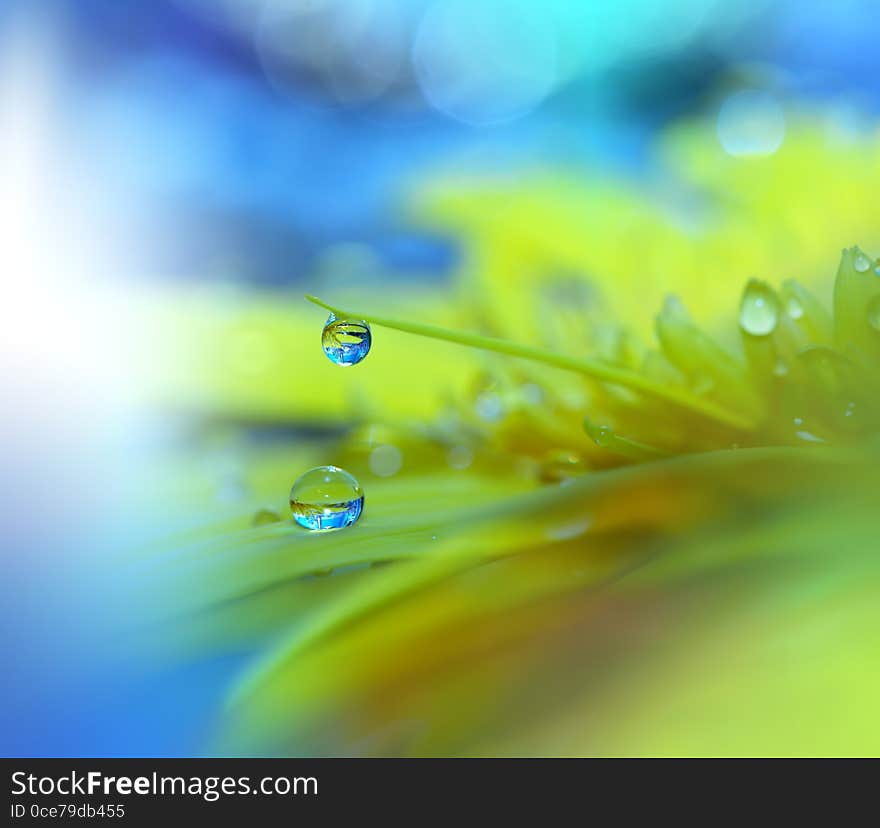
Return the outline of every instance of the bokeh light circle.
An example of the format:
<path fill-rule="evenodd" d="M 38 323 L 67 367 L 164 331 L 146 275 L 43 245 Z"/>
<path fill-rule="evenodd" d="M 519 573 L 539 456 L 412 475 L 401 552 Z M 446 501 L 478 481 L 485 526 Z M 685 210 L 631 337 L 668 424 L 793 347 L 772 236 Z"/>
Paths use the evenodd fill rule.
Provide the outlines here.
<path fill-rule="evenodd" d="M 717 135 L 722 146 L 728 154 L 739 157 L 764 156 L 772 154 L 778 150 L 784 140 L 785 130 L 785 119 L 783 110 L 776 97 L 767 91 L 757 90 L 742 90 L 731 95 L 722 103 L 717 120 Z"/>
<path fill-rule="evenodd" d="M 539 105 L 555 88 L 558 78 L 558 54 L 556 37 L 551 21 L 539 6 L 514 1 L 504 3 L 494 0 L 473 3 L 468 0 L 440 0 L 427 10 L 419 25 L 413 45 L 412 58 L 417 79 L 422 92 L 431 106 L 456 120 L 473 125 L 493 125 L 521 117 Z"/>

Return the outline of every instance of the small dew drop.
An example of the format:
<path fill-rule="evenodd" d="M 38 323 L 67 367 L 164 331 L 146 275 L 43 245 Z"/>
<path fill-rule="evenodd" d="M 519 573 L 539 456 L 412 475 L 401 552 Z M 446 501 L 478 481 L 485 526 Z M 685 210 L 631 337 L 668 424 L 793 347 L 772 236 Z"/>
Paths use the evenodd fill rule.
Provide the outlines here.
<path fill-rule="evenodd" d="M 757 281 L 750 281 L 744 293 L 740 308 L 740 326 L 745 332 L 754 336 L 767 336 L 775 330 L 778 321 L 779 311 L 779 302 L 774 292 L 766 285 Z"/>
<path fill-rule="evenodd" d="M 362 514 L 364 502 L 364 494 L 357 480 L 349 473 L 335 466 L 321 466 L 307 471 L 294 482 L 290 494 L 290 507 L 293 520 L 306 529 L 313 531 L 325 531 L 343 528 L 355 524 Z"/>
<path fill-rule="evenodd" d="M 871 268 L 871 263 L 868 257 L 860 251 L 855 254 L 853 261 L 853 266 L 856 271 L 862 273 L 866 272 Z"/>
<path fill-rule="evenodd" d="M 804 421 L 803 418 L 799 417 L 795 417 L 793 420 L 793 424 L 798 427 L 802 426 Z"/>
<path fill-rule="evenodd" d="M 880 295 L 877 295 L 870 300 L 867 309 L 867 319 L 870 326 L 876 331 L 880 332 Z"/>
<path fill-rule="evenodd" d="M 371 347 L 371 330 L 369 324 L 362 320 L 353 321 L 337 319 L 336 315 L 331 313 L 322 331 L 322 347 L 327 357 L 336 364 L 345 367 L 357 364 L 363 360 L 369 352 Z"/>
<path fill-rule="evenodd" d="M 805 442 L 816 443 L 824 443 L 825 440 L 808 431 L 798 431 L 795 435 L 797 438 Z"/>
<path fill-rule="evenodd" d="M 789 296 L 786 302 L 786 312 L 790 318 L 796 320 L 801 319 L 804 315 L 804 310 L 803 306 L 798 298 L 794 296 Z"/>
<path fill-rule="evenodd" d="M 524 401 L 530 405 L 540 405 L 544 400 L 544 392 L 542 388 L 535 383 L 526 383 L 521 386 L 520 392 Z"/>
<path fill-rule="evenodd" d="M 503 418 L 505 413 L 504 402 L 499 394 L 492 392 L 483 392 L 477 398 L 475 402 L 475 409 L 479 418 L 489 422 L 497 422 Z"/>
<path fill-rule="evenodd" d="M 774 375 L 778 377 L 783 377 L 787 375 L 789 371 L 788 364 L 781 358 L 776 360 L 773 370 Z"/>
<path fill-rule="evenodd" d="M 592 523 L 591 517 L 582 517 L 571 521 L 558 524 L 547 528 L 546 533 L 547 538 L 551 540 L 560 541 L 571 540 L 581 536 L 587 532 Z"/>
<path fill-rule="evenodd" d="M 583 458 L 579 453 L 568 450 L 550 450 L 544 456 L 541 462 L 539 473 L 540 479 L 547 483 L 562 483 L 583 473 L 586 469 Z"/>

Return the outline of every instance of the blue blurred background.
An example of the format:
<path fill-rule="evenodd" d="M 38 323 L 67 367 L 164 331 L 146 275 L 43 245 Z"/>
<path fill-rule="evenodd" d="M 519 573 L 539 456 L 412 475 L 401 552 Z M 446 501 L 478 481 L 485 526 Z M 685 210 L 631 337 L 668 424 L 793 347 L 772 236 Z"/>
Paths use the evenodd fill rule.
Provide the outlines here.
<path fill-rule="evenodd" d="M 874 123 L 880 107 L 880 48 L 873 0 L 692 0 L 600 2 L 552 0 L 7 0 L 0 5 L 0 234 L 4 251 L 3 363 L 5 368 L 3 546 L 6 599 L 0 612 L 3 634 L 2 751 L 5 755 L 186 754 L 196 751 L 210 720 L 216 685 L 235 665 L 220 663 L 171 673 L 127 646 L 124 634 L 108 635 L 136 590 L 136 578 L 123 589 L 113 567 L 122 551 L 168 529 L 137 509 L 158 427 L 142 408 L 138 361 L 151 356 L 125 346 L 142 324 L 137 305 L 143 290 L 171 282 L 292 286 L 334 265 L 383 278 L 442 282 L 457 264 L 456 241 L 413 225 L 403 206 L 413 184 L 428 172 L 511 176 L 524 167 L 544 161 L 638 177 L 658 131 L 676 119 L 696 114 L 717 117 L 718 138 L 728 152 L 772 151 L 785 135 L 776 97 L 816 101 L 834 109 L 836 128 L 857 130 Z"/>

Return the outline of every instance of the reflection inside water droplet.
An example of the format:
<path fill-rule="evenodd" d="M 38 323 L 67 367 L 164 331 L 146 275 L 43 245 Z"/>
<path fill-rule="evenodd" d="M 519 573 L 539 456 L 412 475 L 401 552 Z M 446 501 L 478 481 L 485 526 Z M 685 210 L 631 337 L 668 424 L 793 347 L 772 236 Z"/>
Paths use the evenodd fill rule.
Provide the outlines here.
<path fill-rule="evenodd" d="M 338 319 L 335 314 L 331 313 L 322 331 L 322 348 L 329 359 L 336 364 L 345 367 L 357 364 L 365 358 L 371 348 L 371 330 L 369 324 L 362 320 L 353 321 Z"/>
<path fill-rule="evenodd" d="M 357 480 L 349 473 L 335 466 L 323 466 L 309 470 L 296 480 L 290 492 L 290 504 L 292 517 L 300 526 L 313 531 L 323 531 L 343 528 L 354 524 L 362 515 L 364 500 L 364 494 Z"/>

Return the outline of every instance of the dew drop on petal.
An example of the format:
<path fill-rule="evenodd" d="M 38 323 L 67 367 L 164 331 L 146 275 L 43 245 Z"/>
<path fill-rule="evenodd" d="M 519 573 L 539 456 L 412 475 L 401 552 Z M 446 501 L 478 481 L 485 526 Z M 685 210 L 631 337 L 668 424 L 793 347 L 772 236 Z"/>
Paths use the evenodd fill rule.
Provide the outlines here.
<path fill-rule="evenodd" d="M 810 432 L 806 431 L 797 431 L 795 435 L 799 440 L 810 443 L 822 443 L 826 442 L 824 439 Z"/>
<path fill-rule="evenodd" d="M 786 309 L 788 316 L 792 319 L 797 320 L 802 318 L 804 314 L 803 306 L 798 298 L 794 296 L 789 296 L 786 302 Z"/>
<path fill-rule="evenodd" d="M 880 295 L 875 296 L 869 301 L 867 309 L 867 320 L 871 327 L 876 331 L 880 332 Z"/>
<path fill-rule="evenodd" d="M 862 273 L 867 272 L 871 266 L 871 263 L 868 257 L 860 251 L 855 254 L 853 261 L 853 266 L 856 271 Z"/>
<path fill-rule="evenodd" d="M 546 537 L 551 540 L 558 541 L 572 540 L 581 536 L 586 533 L 592 524 L 592 518 L 585 516 L 566 522 L 555 524 L 547 528 L 545 532 Z"/>
<path fill-rule="evenodd" d="M 335 314 L 331 313 L 322 331 L 322 347 L 327 357 L 336 364 L 345 367 L 357 364 L 363 360 L 369 352 L 371 345 L 371 330 L 369 324 L 362 320 L 348 320 L 338 319 Z"/>
<path fill-rule="evenodd" d="M 767 286 L 760 282 L 752 281 L 748 285 L 743 296 L 740 308 L 740 326 L 745 332 L 754 336 L 767 336 L 775 330 L 779 314 L 779 302 L 774 292 Z"/>
<path fill-rule="evenodd" d="M 293 520 L 301 526 L 312 531 L 323 531 L 343 528 L 354 524 L 362 514 L 364 502 L 364 494 L 358 482 L 351 474 L 335 466 L 321 466 L 308 471 L 298 478 L 291 488 L 290 497 L 290 506 Z"/>
<path fill-rule="evenodd" d="M 496 422 L 501 420 L 505 415 L 505 407 L 503 399 L 499 394 L 492 392 L 483 392 L 477 398 L 474 404 L 475 410 L 479 418 L 489 422 Z"/>

